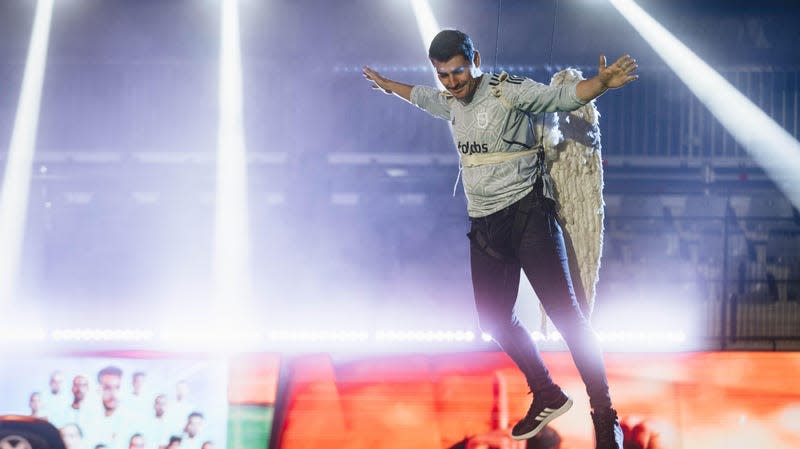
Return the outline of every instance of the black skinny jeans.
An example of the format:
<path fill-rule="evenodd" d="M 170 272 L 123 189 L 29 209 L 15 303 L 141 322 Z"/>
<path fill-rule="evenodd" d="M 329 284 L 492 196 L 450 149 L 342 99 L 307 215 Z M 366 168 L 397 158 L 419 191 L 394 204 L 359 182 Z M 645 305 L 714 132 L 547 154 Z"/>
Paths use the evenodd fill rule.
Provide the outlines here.
<path fill-rule="evenodd" d="M 518 366 L 525 376 L 533 394 L 551 395 L 556 387 L 529 332 L 513 313 L 520 283 L 520 271 L 523 270 L 545 310 L 566 342 L 589 395 L 591 405 L 595 410 L 611 406 L 608 384 L 600 346 L 588 320 L 583 314 L 578 303 L 570 276 L 564 239 L 551 200 L 544 198 L 538 185 L 531 192 L 533 205 L 522 234 L 518 252 L 512 249 L 511 233 L 519 202 L 486 217 L 471 218 L 471 272 L 476 306 L 481 329 L 491 334 L 493 338 Z M 482 232 L 494 249 L 507 255 L 506 261 L 488 254 L 475 241 L 476 232 Z"/>

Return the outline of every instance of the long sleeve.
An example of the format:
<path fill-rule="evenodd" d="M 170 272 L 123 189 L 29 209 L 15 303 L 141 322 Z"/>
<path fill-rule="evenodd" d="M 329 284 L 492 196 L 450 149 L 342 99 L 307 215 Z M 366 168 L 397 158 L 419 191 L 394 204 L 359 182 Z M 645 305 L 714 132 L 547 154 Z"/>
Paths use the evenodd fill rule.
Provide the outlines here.
<path fill-rule="evenodd" d="M 451 113 L 450 102 L 453 101 L 452 97 L 448 98 L 445 93 L 432 87 L 418 85 L 413 87 L 411 94 L 411 103 L 424 110 L 433 116 L 447 120 L 451 120 Z"/>
<path fill-rule="evenodd" d="M 526 78 L 509 77 L 503 85 L 504 92 L 511 104 L 522 111 L 534 113 L 564 111 L 576 110 L 587 103 L 579 99 L 576 92 L 576 83 L 560 86 L 548 86 Z"/>

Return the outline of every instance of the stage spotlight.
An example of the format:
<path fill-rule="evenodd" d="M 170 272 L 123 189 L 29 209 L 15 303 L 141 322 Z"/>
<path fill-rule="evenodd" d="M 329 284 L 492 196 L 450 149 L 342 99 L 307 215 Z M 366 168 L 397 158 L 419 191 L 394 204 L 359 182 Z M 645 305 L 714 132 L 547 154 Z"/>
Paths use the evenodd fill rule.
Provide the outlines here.
<path fill-rule="evenodd" d="M 219 89 L 219 114 L 216 182 L 214 276 L 215 285 L 213 310 L 215 319 L 224 326 L 226 321 L 235 322 L 247 316 L 246 305 L 250 299 L 251 275 L 249 260 L 249 234 L 247 188 L 247 166 L 243 119 L 242 78 L 238 0 L 221 0 L 221 41 Z"/>
<path fill-rule="evenodd" d="M 440 30 L 439 24 L 434 15 L 428 0 L 410 0 L 411 4 L 417 23 L 420 34 L 423 43 L 425 55 L 427 55 L 429 45 L 435 36 Z M 434 72 L 434 78 L 439 86 L 438 76 L 436 77 Z"/>
<path fill-rule="evenodd" d="M 415 15 L 422 40 L 426 50 L 428 46 L 440 29 L 437 21 L 433 13 L 428 0 L 411 0 L 411 5 Z"/>
<path fill-rule="evenodd" d="M 800 191 L 797 174 L 800 170 L 800 143 L 688 48 L 643 10 L 633 0 L 608 0 L 614 6 L 718 120 L 739 144 L 743 146 L 796 207 L 800 207 Z"/>
<path fill-rule="evenodd" d="M 15 293 L 26 218 L 31 176 L 33 156 L 35 149 L 41 95 L 45 72 L 49 36 L 53 4 L 53 0 L 39 0 L 37 4 L 19 101 L 10 143 L 0 199 L 0 306 L 4 305 Z"/>

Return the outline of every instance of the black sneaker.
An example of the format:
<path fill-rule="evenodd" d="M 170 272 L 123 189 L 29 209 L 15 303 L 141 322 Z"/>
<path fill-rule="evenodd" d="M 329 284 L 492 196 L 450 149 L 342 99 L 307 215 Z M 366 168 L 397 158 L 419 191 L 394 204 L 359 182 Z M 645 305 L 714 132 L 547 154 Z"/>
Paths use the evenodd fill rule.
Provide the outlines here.
<path fill-rule="evenodd" d="M 532 404 L 525 417 L 514 426 L 511 433 L 512 438 L 516 440 L 523 440 L 531 438 L 539 432 L 550 422 L 570 409 L 574 402 L 560 390 L 555 399 L 550 400 L 540 399 L 539 396 L 535 396 Z"/>
<path fill-rule="evenodd" d="M 612 408 L 606 408 L 591 413 L 594 426 L 596 439 L 596 449 L 623 449 L 623 434 L 616 411 Z"/>

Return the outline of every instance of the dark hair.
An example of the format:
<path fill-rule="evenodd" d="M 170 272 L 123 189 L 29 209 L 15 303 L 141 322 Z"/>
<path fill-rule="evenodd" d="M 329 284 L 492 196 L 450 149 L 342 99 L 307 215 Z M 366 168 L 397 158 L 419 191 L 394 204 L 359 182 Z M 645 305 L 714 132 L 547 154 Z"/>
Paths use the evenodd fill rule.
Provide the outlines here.
<path fill-rule="evenodd" d="M 103 376 L 106 375 L 111 375 L 119 377 L 123 376 L 122 375 L 122 370 L 119 368 L 115 366 L 106 366 L 105 368 L 101 369 L 98 373 L 97 378 L 99 382 Z"/>
<path fill-rule="evenodd" d="M 475 50 L 472 39 L 466 34 L 457 30 L 443 30 L 436 35 L 430 45 L 428 58 L 441 62 L 445 62 L 456 56 L 461 55 L 465 57 L 469 62 L 473 62 Z"/>
<path fill-rule="evenodd" d="M 201 412 L 197 411 L 193 411 L 188 415 L 187 420 L 192 418 L 194 417 L 198 417 L 202 419 L 205 419 L 203 414 Z"/>

